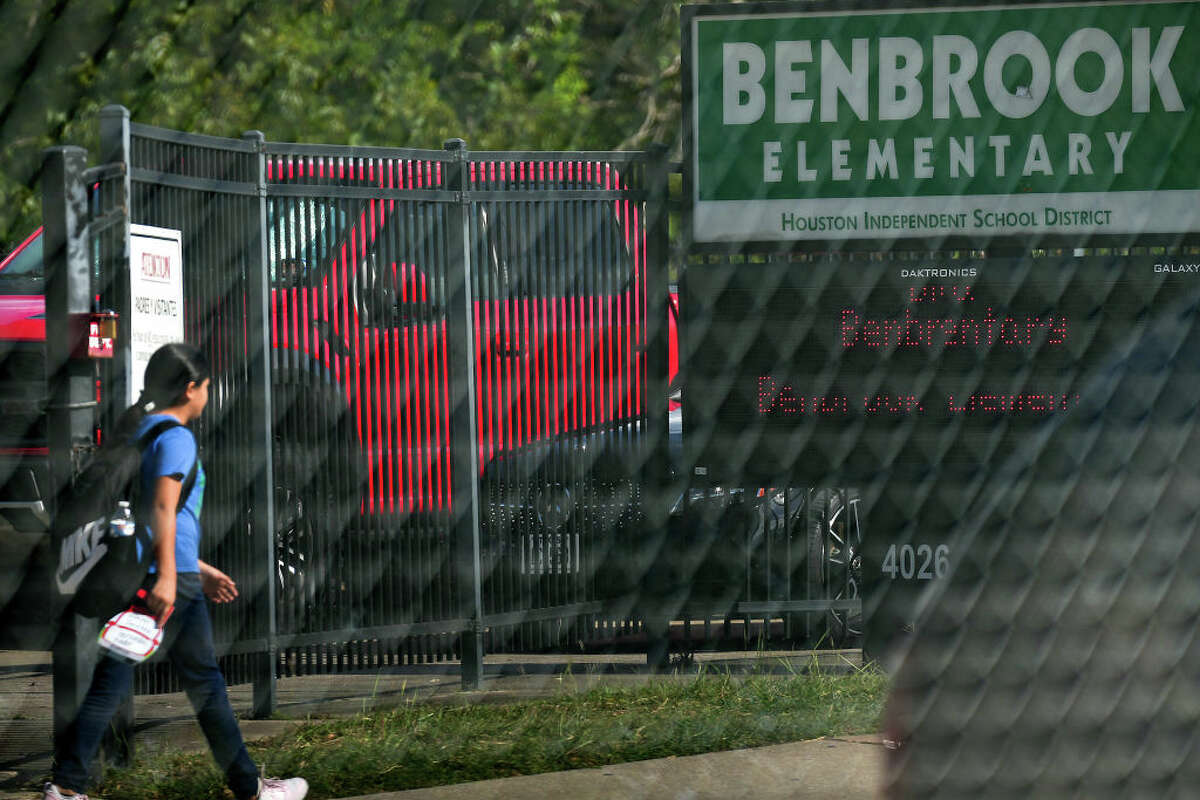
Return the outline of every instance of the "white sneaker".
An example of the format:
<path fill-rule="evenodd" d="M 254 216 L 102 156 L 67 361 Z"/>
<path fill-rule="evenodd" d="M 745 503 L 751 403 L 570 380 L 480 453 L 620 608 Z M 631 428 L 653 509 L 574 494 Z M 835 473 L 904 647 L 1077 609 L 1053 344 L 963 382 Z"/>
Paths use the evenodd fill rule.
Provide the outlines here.
<path fill-rule="evenodd" d="M 261 779 L 258 800 L 302 800 L 307 794 L 309 788 L 305 779 L 297 777 L 285 779 Z"/>
<path fill-rule="evenodd" d="M 86 794 L 79 793 L 72 795 L 64 794 L 57 785 L 51 782 L 47 782 L 44 787 L 42 800 L 89 800 Z M 284 794 L 279 796 L 286 797 Z M 303 798 L 303 795 L 298 796 Z"/>

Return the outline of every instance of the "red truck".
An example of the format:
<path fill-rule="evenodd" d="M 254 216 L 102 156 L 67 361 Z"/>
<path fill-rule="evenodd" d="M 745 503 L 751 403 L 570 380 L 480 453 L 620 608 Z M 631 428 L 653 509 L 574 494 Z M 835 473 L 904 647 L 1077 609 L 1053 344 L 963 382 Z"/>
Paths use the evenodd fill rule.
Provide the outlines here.
<path fill-rule="evenodd" d="M 413 221 L 388 199 L 348 205 L 308 198 L 270 203 L 268 242 L 272 286 L 270 300 L 279 581 L 305 572 L 314 497 L 338 493 L 337 502 L 362 515 L 407 515 L 445 510 L 450 503 L 446 318 L 420 264 L 421 241 L 413 242 Z M 632 202 L 580 200 L 526 204 L 518 221 L 502 203 L 482 204 L 474 268 L 480 275 L 474 312 L 478 439 L 486 522 L 504 525 L 519 519 L 551 534 L 565 527 L 577 512 L 599 513 L 611 521 L 636 501 L 636 468 L 613 449 L 594 446 L 609 432 L 630 431 L 645 405 L 644 248 L 638 205 Z M 40 228 L 0 263 L 0 364 L 4 411 L 0 431 L 0 528 L 25 551 L 46 524 L 45 329 Z M 536 179 L 541 187 L 619 189 L 621 175 L 589 163 L 545 162 L 471 163 L 470 181 L 479 188 Z M 279 184 L 322 178 L 347 179 L 340 159 L 269 159 L 267 181 Z M 348 176 L 366 186 L 399 189 L 440 184 L 435 164 L 427 174 Z M 525 559 L 530 571 L 571 571 L 569 560 L 542 551 Z M 416 238 L 437 239 L 441 221 L 429 219 Z M 591 446 L 585 459 L 556 459 L 563 449 Z M 0 603 L 21 559 L 9 559 Z M 570 462 L 581 474 L 566 474 L 560 465 Z M 578 491 L 579 480 L 591 482 L 589 491 Z M 571 434 L 589 434 L 587 446 Z M 524 235 L 511 235 L 516 222 Z"/>
<path fill-rule="evenodd" d="M 269 240 L 273 268 L 272 347 L 279 356 L 275 371 L 296 373 L 303 364 L 327 380 L 342 396 L 367 459 L 363 512 L 400 512 L 442 508 L 449 504 L 446 336 L 444 314 L 427 286 L 419 255 L 423 240 L 441 239 L 440 220 L 433 217 L 416 225 L 385 200 L 372 200 L 350 213 L 332 202 L 274 206 Z M 558 202 L 529 205 L 521 238 L 500 227 L 501 208 L 484 206 L 480 216 L 481 295 L 475 303 L 475 367 L 478 382 L 479 456 L 481 465 L 538 441 L 636 419 L 640 412 L 644 332 L 641 320 L 644 256 L 635 215 L 626 204 L 568 206 Z M 483 185 L 533 179 L 524 172 L 537 173 L 539 184 L 617 188 L 618 174 L 590 174 L 591 165 L 534 162 L 521 164 L 473 164 L 472 181 Z M 326 167 L 318 162 L 268 162 L 268 180 L 279 184 L 302 179 Z M 623 278 L 604 287 L 587 286 L 579 273 L 596 267 Z M 387 184 L 378 176 L 362 175 L 362 183 L 404 189 L 404 176 Z M 439 185 L 437 173 L 408 181 Z M 531 273 L 553 266 L 557 274 L 548 278 Z"/>

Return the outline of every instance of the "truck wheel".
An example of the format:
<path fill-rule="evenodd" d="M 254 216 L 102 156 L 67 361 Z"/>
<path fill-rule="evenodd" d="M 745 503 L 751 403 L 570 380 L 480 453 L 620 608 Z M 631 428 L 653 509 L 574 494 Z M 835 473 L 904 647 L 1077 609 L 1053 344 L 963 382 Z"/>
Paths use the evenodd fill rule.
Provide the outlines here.
<path fill-rule="evenodd" d="M 280 630 L 294 631 L 308 618 L 315 604 L 318 585 L 316 546 L 317 532 L 320 526 L 317 520 L 320 503 L 319 481 L 303 448 L 291 443 L 277 443 L 273 451 L 275 522 L 274 538 L 277 624 Z"/>
<path fill-rule="evenodd" d="M 319 448 L 294 442 L 277 441 L 274 448 L 275 556 L 274 568 L 277 594 L 277 624 L 282 631 L 318 628 L 327 614 L 336 613 L 344 588 L 331 561 L 338 551 L 338 544 L 358 505 L 359 472 L 341 452 L 330 453 Z"/>

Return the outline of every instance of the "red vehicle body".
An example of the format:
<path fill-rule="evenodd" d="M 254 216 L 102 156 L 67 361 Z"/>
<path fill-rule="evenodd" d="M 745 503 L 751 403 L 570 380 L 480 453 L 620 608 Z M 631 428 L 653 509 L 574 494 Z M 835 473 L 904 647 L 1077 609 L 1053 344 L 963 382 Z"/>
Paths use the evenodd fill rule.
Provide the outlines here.
<path fill-rule="evenodd" d="M 0 342 L 42 342 L 45 337 L 44 300 L 41 294 L 9 293 L 0 289 Z M 34 280 L 34 267 L 40 267 L 41 257 L 40 227 L 0 262 L 0 274 L 9 277 L 22 277 Z"/>
<path fill-rule="evenodd" d="M 44 367 L 45 320 L 42 275 L 41 229 L 39 228 L 0 262 L 0 532 L 6 532 L 5 519 L 17 530 L 41 530 L 48 521 L 41 490 L 45 486 L 48 454 L 44 410 L 46 386 Z"/>
<path fill-rule="evenodd" d="M 438 311 L 428 275 L 417 258 L 408 257 L 394 230 L 412 210 L 389 200 L 368 200 L 347 219 L 329 219 L 346 212 L 316 205 L 303 210 L 279 204 L 271 231 L 272 263 L 299 264 L 304 274 L 276 280 L 271 298 L 272 348 L 308 358 L 348 403 L 351 424 L 366 459 L 363 513 L 441 510 L 450 506 L 448 377 L 446 316 Z M 484 209 L 479 227 L 485 263 L 474 265 L 484 274 L 479 283 L 490 288 L 474 300 L 474 324 L 479 463 L 482 467 L 497 457 L 569 433 L 595 430 L 636 419 L 642 402 L 644 253 L 635 204 L 615 200 L 601 211 L 591 202 L 580 226 L 588 241 L 606 249 L 607 268 L 619 267 L 623 280 L 587 293 L 563 280 L 555 290 L 508 287 L 500 275 L 514 285 L 525 261 L 536 258 L 537 236 L 519 248 L 496 232 L 497 224 Z M 621 176 L 593 165 L 554 162 L 472 163 L 469 181 L 483 187 L 516 180 L 616 190 Z M 370 165 L 349 176 L 340 162 L 281 158 L 268 161 L 268 181 L 283 183 L 326 177 L 392 189 L 437 187 L 442 181 L 436 166 L 406 173 L 372 172 Z M 341 230 L 310 273 L 302 256 L 307 240 L 331 226 Z M 553 234 L 557 204 L 543 204 L 535 213 L 543 215 L 535 233 Z M 440 235 L 436 220 L 427 222 L 430 239 Z"/>
<path fill-rule="evenodd" d="M 392 200 L 367 200 L 338 222 L 336 235 L 310 270 L 302 257 L 305 233 L 282 204 L 271 224 L 271 336 L 279 400 L 290 390 L 308 398 L 302 410 L 310 415 L 314 398 L 339 409 L 362 455 L 361 513 L 408 513 L 450 507 L 448 374 L 445 314 L 437 311 L 429 278 L 417 260 L 389 255 L 383 241 L 400 210 Z M 474 320 L 479 460 L 481 467 L 532 444 L 630 422 L 642 406 L 645 332 L 643 326 L 645 252 L 636 203 L 612 200 L 598 216 L 596 201 L 590 201 L 590 234 L 608 248 L 606 258 L 626 273 L 614 289 L 587 294 L 574 286 L 508 293 L 502 287 L 475 300 Z M 0 264 L 0 359 L 12 367 L 42 358 L 45 335 L 39 228 Z M 21 437 L 7 436 L 0 443 L 0 513 L 15 519 L 13 504 L 34 503 L 47 454 L 43 429 L 26 414 Z M 470 181 L 478 186 L 524 179 L 616 190 L 622 179 L 615 171 L 590 164 L 551 162 L 496 163 L 471 163 Z M 333 160 L 272 158 L 268 163 L 268 182 L 283 183 L 326 176 L 345 180 L 345 167 Z M 361 166 L 355 178 L 365 185 L 393 189 L 436 186 L 442 181 L 435 167 L 425 172 L 386 175 Z M 508 275 L 528 253 L 517 252 L 485 223 L 482 231 L 488 263 L 474 267 Z M 46 380 L 42 371 L 22 376 L 22 395 L 39 401 Z M 669 315 L 671 378 L 677 370 L 675 315 Z M 19 376 L 4 375 L 6 388 Z M 326 390 L 313 392 L 314 379 Z"/>

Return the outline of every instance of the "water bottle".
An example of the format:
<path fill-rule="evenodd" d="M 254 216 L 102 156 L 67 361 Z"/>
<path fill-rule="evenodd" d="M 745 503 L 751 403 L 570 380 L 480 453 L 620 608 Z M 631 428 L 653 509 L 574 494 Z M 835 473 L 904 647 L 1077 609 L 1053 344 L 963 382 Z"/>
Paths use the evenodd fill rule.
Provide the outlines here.
<path fill-rule="evenodd" d="M 109 535 L 114 538 L 121 537 L 134 536 L 136 529 L 136 525 L 129 501 L 119 501 L 117 510 L 109 519 Z"/>

